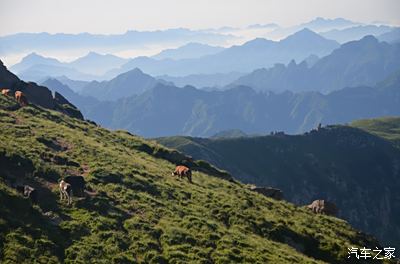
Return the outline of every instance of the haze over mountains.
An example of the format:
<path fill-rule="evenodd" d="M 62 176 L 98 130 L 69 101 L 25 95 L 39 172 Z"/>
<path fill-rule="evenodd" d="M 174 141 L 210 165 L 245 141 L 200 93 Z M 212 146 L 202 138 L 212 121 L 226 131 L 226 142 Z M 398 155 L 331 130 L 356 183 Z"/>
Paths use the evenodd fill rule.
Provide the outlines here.
<path fill-rule="evenodd" d="M 319 56 L 323 56 L 328 54 L 340 45 L 337 42 L 325 39 L 317 34 L 307 29 L 303 29 L 278 42 L 261 38 L 257 38 L 240 45 L 231 47 L 213 55 L 206 56 L 195 59 L 171 60 L 155 60 L 151 58 L 143 57 L 136 58 L 131 60 L 120 68 L 112 72 L 113 75 L 126 71 L 133 68 L 139 68 L 152 75 L 160 75 L 165 74 L 175 76 L 180 76 L 192 74 L 201 74 L 226 73 L 234 71 L 241 72 L 248 72 L 258 68 L 271 66 L 275 63 L 286 63 L 293 59 L 300 61 L 312 54 Z"/>
<path fill-rule="evenodd" d="M 287 63 L 292 59 L 300 61 L 311 55 L 324 56 L 340 45 L 334 41 L 325 39 L 317 34 L 307 29 L 303 29 L 278 42 L 258 38 L 240 45 L 230 47 L 226 49 L 193 43 L 174 50 L 169 50 L 160 53 L 154 57 L 138 57 L 127 61 L 114 56 L 90 53 L 84 57 L 70 63 L 61 63 L 52 59 L 39 57 L 35 54 L 30 55 L 11 68 L 23 77 L 36 81 L 43 79 L 45 72 L 41 73 L 40 68 L 44 65 L 58 66 L 58 72 L 52 72 L 47 76 L 56 77 L 62 74 L 73 79 L 77 79 L 77 73 L 70 73 L 71 69 L 84 73 L 79 79 L 89 80 L 88 74 L 103 72 L 97 79 L 110 79 L 124 72 L 137 68 L 152 75 L 162 75 L 181 76 L 195 74 L 208 74 L 238 72 L 250 72 L 258 68 L 271 66 L 275 63 Z"/>
<path fill-rule="evenodd" d="M 271 131 L 284 131 L 290 133 L 301 133 L 316 127 L 320 123 L 327 124 L 346 123 L 355 119 L 377 117 L 384 115 L 400 115 L 400 71 L 393 74 L 384 81 L 373 87 L 363 86 L 343 89 L 324 95 L 318 92 L 296 93 L 287 91 L 282 93 L 266 92 L 256 92 L 251 87 L 240 86 L 224 91 L 209 91 L 199 90 L 193 87 L 180 88 L 155 82 L 146 75 L 136 70 L 130 73 L 134 75 L 140 74 L 146 80 L 145 85 L 155 85 L 142 94 L 125 97 L 113 102 L 107 101 L 87 104 L 68 95 L 65 97 L 81 108 L 86 117 L 93 120 L 106 127 L 117 129 L 125 129 L 133 133 L 148 137 L 153 137 L 177 135 L 210 136 L 220 131 L 230 129 L 239 129 L 247 133 L 265 134 Z M 45 83 L 51 89 L 56 89 L 61 83 Z M 112 99 L 112 92 L 108 97 Z M 77 98 L 81 96 L 74 93 Z M 115 91 L 115 96 L 120 94 Z"/>
<path fill-rule="evenodd" d="M 10 70 L 18 73 L 22 78 L 33 81 L 39 81 L 45 77 L 56 76 L 67 76 L 70 78 L 80 80 L 90 80 L 97 79 L 107 71 L 120 66 L 127 62 L 129 60 L 108 54 L 103 55 L 93 52 L 91 52 L 86 55 L 70 62 L 61 62 L 56 59 L 44 57 L 36 53 L 32 53 L 25 57 L 18 63 L 12 66 Z"/>
<path fill-rule="evenodd" d="M 234 36 L 212 33 L 181 28 L 152 31 L 145 31 L 129 30 L 123 34 L 105 35 L 85 33 L 75 34 L 68 34 L 60 33 L 56 34 L 42 33 L 21 33 L 0 37 L 0 55 L 5 55 L 10 53 L 25 52 L 35 50 L 39 52 L 46 51 L 62 51 L 66 52 L 70 50 L 78 49 L 89 50 L 103 53 L 107 53 L 128 50 L 134 48 L 139 48 L 148 45 L 183 45 L 189 42 L 194 42 L 209 43 L 214 45 L 225 44 L 228 40 L 236 38 Z"/>
<path fill-rule="evenodd" d="M 152 56 L 144 56 L 128 59 L 110 54 L 101 54 L 93 52 L 70 62 L 64 62 L 33 53 L 24 58 L 21 62 L 11 67 L 20 77 L 46 84 L 55 91 L 66 90 L 66 97 L 83 111 L 84 115 L 104 126 L 117 129 L 122 128 L 147 137 L 179 134 L 197 136 L 210 136 L 225 129 L 240 129 L 247 133 L 267 133 L 274 130 L 290 133 L 301 133 L 314 127 L 319 123 L 339 123 L 348 122 L 355 118 L 365 118 L 398 113 L 396 89 L 386 88 L 398 85 L 397 78 L 400 67 L 400 49 L 398 29 L 384 25 L 367 25 L 343 19 L 316 19 L 287 29 L 274 24 L 253 25 L 244 29 L 258 34 L 263 31 L 285 33 L 285 37 L 278 41 L 258 38 L 230 47 L 215 46 L 211 43 L 204 44 L 195 42 L 195 37 L 182 46 L 164 50 Z M 226 28 L 203 30 L 201 37 L 210 34 L 222 34 L 237 36 L 244 28 Z M 348 38 L 356 40 L 341 44 L 324 36 L 333 32 L 347 34 Z M 140 41 L 156 41 L 162 34 L 167 39 L 172 36 L 164 31 L 150 33 Z M 190 32 L 183 30 L 169 31 L 179 38 Z M 369 32 L 379 37 L 363 36 Z M 125 33 L 120 42 L 130 38 Z M 160 128 L 153 125 L 159 123 L 165 124 Z M 343 109 L 357 109 L 344 113 Z M 69 35 L 65 39 L 76 38 Z M 196 31 L 189 31 L 196 36 Z"/>
<path fill-rule="evenodd" d="M 161 60 L 164 59 L 171 59 L 175 60 L 184 59 L 197 58 L 202 57 L 207 55 L 211 55 L 223 50 L 224 48 L 222 47 L 212 46 L 204 44 L 192 42 L 178 48 L 172 49 L 167 49 L 162 51 L 158 54 L 152 56 L 152 58 Z"/>
<path fill-rule="evenodd" d="M 121 35 L 92 35 L 87 33 L 75 35 L 67 34 L 20 34 L 1 37 L 0 48 L 1 56 L 15 55 L 14 50 L 24 43 L 30 43 L 29 50 L 38 52 L 25 57 L 21 62 L 9 68 L 26 80 L 41 82 L 48 77 L 57 77 L 64 76 L 70 79 L 91 81 L 109 80 L 124 72 L 137 68 L 153 76 L 160 76 L 170 82 L 174 77 L 178 86 L 191 85 L 198 87 L 220 87 L 234 81 L 233 76 L 239 76 L 253 71 L 259 68 L 270 68 L 276 63 L 287 64 L 293 59 L 298 63 L 310 56 L 316 55 L 320 57 L 327 55 L 339 45 L 332 39 L 342 43 L 349 40 L 357 40 L 367 35 L 374 35 L 379 39 L 391 43 L 395 43 L 400 40 L 398 28 L 386 25 L 364 24 L 340 18 L 332 19 L 319 18 L 299 25 L 285 28 L 275 24 L 257 24 L 242 28 L 225 27 L 217 29 L 194 30 L 178 29 L 148 32 L 130 31 Z M 74 49 L 87 50 L 86 54 L 76 59 L 63 62 L 47 59 L 45 55 L 38 59 L 37 55 L 49 50 L 60 48 L 65 55 L 69 52 L 62 45 L 68 45 L 68 49 Z M 141 56 L 134 58 L 121 57 L 111 54 L 130 54 L 125 51 L 118 52 L 118 47 L 127 43 L 133 50 L 135 45 L 143 45 L 139 48 L 144 52 L 158 47 L 166 47 L 160 52 L 156 52 L 151 56 Z M 226 42 L 221 46 L 215 46 L 217 40 L 222 38 L 229 39 L 238 44 L 232 46 Z M 112 49 L 96 49 L 100 45 L 112 47 Z M 41 48 L 52 46 L 44 50 L 37 49 L 35 45 Z M 271 41 L 267 39 L 280 39 L 280 41 Z M 172 45 L 177 48 L 167 48 Z M 282 35 L 277 38 L 274 34 Z"/>

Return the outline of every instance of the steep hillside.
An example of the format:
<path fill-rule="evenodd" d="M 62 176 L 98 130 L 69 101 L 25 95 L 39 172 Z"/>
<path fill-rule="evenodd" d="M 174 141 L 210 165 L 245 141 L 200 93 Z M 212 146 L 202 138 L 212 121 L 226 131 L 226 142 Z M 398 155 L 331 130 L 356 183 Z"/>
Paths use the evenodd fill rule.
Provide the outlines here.
<path fill-rule="evenodd" d="M 345 221 L 331 217 L 313 214 L 304 208 L 299 208 L 289 203 L 275 201 L 248 190 L 242 184 L 222 179 L 218 175 L 227 175 L 202 162 L 194 163 L 193 184 L 171 177 L 171 170 L 186 157 L 123 131 L 112 132 L 81 120 L 71 118 L 60 113 L 31 106 L 14 111 L 4 110 L 15 102 L 0 95 L 0 262 L 6 263 L 179 263 L 342 263 L 347 260 L 348 247 L 380 247 L 374 239 L 353 229 Z M 87 191 L 84 197 L 75 197 L 73 205 L 69 206 L 58 200 L 57 180 L 66 175 L 83 175 L 87 183 Z M 29 184 L 39 191 L 39 204 L 33 206 L 13 189 L 13 184 Z"/>
<path fill-rule="evenodd" d="M 385 243 L 400 247 L 400 194 L 398 190 L 400 186 L 400 150 L 384 139 L 355 128 L 344 126 L 331 126 L 300 135 L 291 136 L 282 134 L 258 137 L 222 138 L 212 139 L 181 137 L 162 138 L 157 141 L 167 146 L 175 148 L 197 159 L 203 159 L 229 172 L 236 178 L 247 183 L 276 187 L 282 189 L 287 200 L 301 205 L 306 204 L 315 199 L 322 198 L 334 201 L 340 210 L 339 215 L 360 229 L 373 233 Z"/>
<path fill-rule="evenodd" d="M 384 118 L 370 119 L 358 120 L 350 123 L 351 126 L 359 128 L 376 135 L 391 141 L 398 147 L 400 147 L 400 117 L 386 117 Z"/>
<path fill-rule="evenodd" d="M 65 114 L 78 118 L 83 119 L 82 113 L 71 103 L 67 100 L 59 93 L 55 92 L 53 96 L 52 92 L 46 87 L 37 85 L 36 83 L 28 82 L 28 83 L 21 80 L 7 69 L 0 59 L 0 89 L 10 89 L 12 97 L 16 91 L 22 91 L 26 97 L 28 101 L 28 103 L 32 103 L 48 109 L 56 110 Z"/>

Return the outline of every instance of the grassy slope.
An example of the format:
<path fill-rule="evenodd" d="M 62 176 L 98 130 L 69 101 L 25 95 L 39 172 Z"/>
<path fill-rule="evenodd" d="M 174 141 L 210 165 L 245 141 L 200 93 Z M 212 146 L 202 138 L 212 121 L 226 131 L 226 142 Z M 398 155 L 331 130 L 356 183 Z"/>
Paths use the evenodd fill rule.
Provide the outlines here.
<path fill-rule="evenodd" d="M 330 217 L 312 214 L 303 208 L 296 208 L 293 204 L 275 201 L 249 191 L 241 185 L 197 172 L 193 174 L 194 185 L 170 177 L 174 164 L 141 151 L 144 145 L 156 149 L 160 147 L 122 131 L 111 132 L 83 121 L 76 120 L 56 112 L 30 107 L 26 107 L 15 111 L 0 110 L 0 159 L 0 263 L 31 263 L 35 260 L 42 263 L 130 263 L 134 262 L 153 263 L 248 263 L 321 263 L 317 259 L 332 263 L 342 263 L 347 256 L 347 246 L 375 247 L 374 240 L 354 230 L 344 221 Z M 66 174 L 83 174 L 95 194 L 82 198 L 75 198 L 74 206 L 70 207 L 58 201 L 57 178 Z M 32 206 L 8 185 L 17 180 L 34 185 L 40 192 L 40 205 Z M 55 225 L 43 214 L 49 210 L 63 221 Z M 0 107 L 13 103 L 1 97 Z"/>
<path fill-rule="evenodd" d="M 160 143 L 179 150 L 198 159 L 203 159 L 212 163 L 218 167 L 223 168 L 242 181 L 259 185 L 273 186 L 282 189 L 287 200 L 299 204 L 307 204 L 313 200 L 322 198 L 332 200 L 338 205 L 340 216 L 359 228 L 375 234 L 384 244 L 399 246 L 400 230 L 400 209 L 398 188 L 400 188 L 399 168 L 400 160 L 400 151 L 389 142 L 381 138 L 356 128 L 344 126 L 334 126 L 303 135 L 289 136 L 268 136 L 244 138 L 222 139 L 210 139 L 183 137 L 173 137 L 157 139 Z"/>
<path fill-rule="evenodd" d="M 400 147 L 400 117 L 385 117 L 383 118 L 369 119 L 359 120 L 355 121 L 350 124 L 351 126 L 359 128 L 376 135 L 384 138 L 391 141 L 398 147 Z"/>

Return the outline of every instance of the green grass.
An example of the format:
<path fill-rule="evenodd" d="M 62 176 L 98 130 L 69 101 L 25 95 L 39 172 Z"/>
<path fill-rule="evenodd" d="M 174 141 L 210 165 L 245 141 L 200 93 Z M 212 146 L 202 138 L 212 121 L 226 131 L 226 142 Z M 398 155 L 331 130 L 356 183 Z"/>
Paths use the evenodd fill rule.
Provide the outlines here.
<path fill-rule="evenodd" d="M 169 161 L 176 159 L 176 153 L 154 143 L 122 131 L 112 132 L 89 123 L 68 117 L 62 114 L 34 107 L 26 107 L 13 111 L 3 109 L 13 101 L 0 98 L 0 153 L 0 263 L 223 263 L 343 263 L 347 257 L 347 247 L 374 247 L 378 244 L 373 238 L 360 233 L 343 220 L 321 215 L 314 215 L 305 209 L 283 201 L 278 202 L 248 190 L 242 184 L 219 178 L 214 168 L 202 162 L 195 163 L 201 171 L 211 171 L 214 176 L 198 171 L 193 172 L 193 184 L 172 177 L 171 172 L 176 165 Z M 68 174 L 84 175 L 88 186 L 94 193 L 83 198 L 75 198 L 72 207 L 58 201 L 57 179 Z M 39 204 L 33 206 L 10 186 L 18 182 L 28 183 L 38 189 L 40 194 Z M 45 213 L 50 211 L 59 221 L 54 222 Z"/>
<path fill-rule="evenodd" d="M 358 120 L 350 123 L 351 126 L 359 128 L 376 135 L 391 141 L 398 147 L 400 148 L 400 117 L 384 117 L 382 118 L 370 119 Z"/>
<path fill-rule="evenodd" d="M 388 118 L 377 120 L 368 120 L 352 123 L 360 125 L 364 130 L 355 127 L 338 125 L 324 128 L 320 130 L 300 135 L 287 135 L 259 136 L 243 138 L 221 138 L 217 139 L 182 137 L 169 137 L 156 140 L 167 147 L 175 148 L 197 159 L 203 159 L 229 172 L 236 178 L 243 182 L 264 186 L 271 186 L 283 190 L 285 199 L 299 205 L 309 204 L 316 199 L 327 199 L 333 201 L 339 208 L 339 217 L 347 220 L 354 226 L 376 236 L 385 245 L 400 246 L 400 206 L 398 202 L 400 198 L 398 190 L 400 186 L 400 149 L 395 145 L 399 135 L 399 118 Z"/>

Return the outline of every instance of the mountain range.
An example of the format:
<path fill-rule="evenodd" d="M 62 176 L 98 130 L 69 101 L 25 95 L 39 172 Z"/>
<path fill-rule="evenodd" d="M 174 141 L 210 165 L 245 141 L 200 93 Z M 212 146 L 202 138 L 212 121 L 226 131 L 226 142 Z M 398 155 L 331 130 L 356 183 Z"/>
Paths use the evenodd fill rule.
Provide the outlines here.
<path fill-rule="evenodd" d="M 296 69 L 284 70 L 281 64 L 285 64 L 293 59 L 300 62 L 306 59 L 308 68 L 315 65 L 315 59 L 311 64 L 309 58 L 331 55 L 326 63 L 330 64 L 329 59 L 336 56 L 329 53 L 338 45 L 326 40 L 306 29 L 298 32 L 279 42 L 273 42 L 263 39 L 256 39 L 242 45 L 224 49 L 197 43 L 191 43 L 175 49 L 166 50 L 152 57 L 140 57 L 130 60 L 107 54 L 103 55 L 92 52 L 67 64 L 52 58 L 47 58 L 34 53 L 27 56 L 19 63 L 11 67 L 12 71 L 17 73 L 23 79 L 40 82 L 50 77 L 56 78 L 63 76 L 75 80 L 109 80 L 127 71 L 137 68 L 179 86 L 190 85 L 197 87 L 221 87 L 233 82 L 242 75 L 258 68 L 270 68 L 268 73 L 257 71 L 241 79 L 238 83 L 252 86 L 257 89 L 264 85 L 266 89 L 277 90 L 306 90 L 310 87 L 304 87 L 304 80 L 310 80 L 303 75 L 317 75 L 321 73 L 310 73 L 314 70 L 305 72 L 302 64 Z M 331 84 L 336 89 L 348 86 L 366 84 L 371 86 L 375 83 L 363 79 L 370 78 L 370 74 L 360 77 L 350 77 L 353 70 L 349 69 L 347 75 L 338 73 L 338 77 L 346 79 L 347 81 L 334 80 Z M 364 63 L 361 59 L 357 62 L 364 65 L 390 59 L 387 55 L 378 54 L 374 57 L 367 53 L 385 52 L 386 47 L 381 43 L 379 47 L 374 47 L 371 40 L 370 46 L 362 42 L 358 45 L 365 45 L 361 51 L 367 59 L 376 61 Z M 400 40 L 399 31 L 395 29 L 379 36 L 379 40 L 388 42 L 394 45 Z M 358 60 L 350 49 L 351 45 L 347 43 L 340 50 L 351 53 L 348 58 L 344 58 L 351 68 L 353 60 Z M 379 72 L 371 74 L 371 79 L 384 79 Z M 314 81 L 310 85 L 321 87 L 321 80 Z M 350 42 L 353 46 L 361 41 Z M 315 43 L 313 47 L 308 46 L 309 42 Z M 361 39 L 366 42 L 370 37 Z M 329 66 L 323 65 L 322 71 Z M 301 75 L 300 78 L 289 74 Z M 388 65 L 390 71 L 393 63 Z M 257 80 L 252 83 L 251 78 Z M 357 64 L 355 71 L 359 70 Z M 321 65 L 313 67 L 317 69 Z M 274 67 L 274 63 L 279 65 Z M 259 74 L 268 76 L 263 77 Z"/>
<path fill-rule="evenodd" d="M 18 63 L 9 68 L 10 70 L 17 73 L 23 79 L 34 81 L 40 81 L 48 77 L 53 77 L 66 76 L 72 79 L 81 80 L 87 80 L 102 79 L 99 76 L 112 69 L 120 66 L 127 62 L 127 59 L 108 54 L 103 55 L 93 52 L 91 52 L 86 55 L 70 62 L 61 62 L 53 58 L 44 57 L 36 53 L 32 53 L 26 56 Z"/>
<path fill-rule="evenodd" d="M 184 59 L 199 58 L 207 55 L 211 55 L 219 52 L 223 50 L 224 48 L 222 47 L 212 46 L 204 44 L 191 42 L 180 47 L 173 49 L 166 49 L 155 55 L 151 57 L 159 60 L 166 59 L 170 59 L 177 60 Z"/>
<path fill-rule="evenodd" d="M 280 41 L 273 41 L 261 38 L 254 39 L 243 44 L 225 49 L 215 54 L 193 59 L 172 60 L 170 59 L 157 60 L 149 57 L 138 57 L 131 60 L 118 69 L 110 71 L 106 76 L 115 76 L 131 69 L 138 68 L 152 75 L 161 75 L 182 76 L 192 74 L 203 74 L 228 73 L 233 71 L 242 72 L 249 72 L 258 68 L 271 66 L 275 63 L 286 63 L 293 59 L 300 61 L 312 54 L 319 56 L 326 55 L 339 46 L 337 42 L 326 39 L 306 28 L 295 33 Z"/>
<path fill-rule="evenodd" d="M 172 83 L 176 86 L 183 87 L 188 85 L 196 87 L 202 89 L 221 89 L 226 86 L 232 83 L 238 79 L 246 73 L 234 72 L 230 72 L 228 73 L 202 74 L 193 74 L 179 77 L 179 76 L 175 77 L 173 76 L 165 75 L 157 76 L 156 78 Z"/>
<path fill-rule="evenodd" d="M 282 64 L 278 64 L 271 68 L 267 69 L 259 69 L 247 75 L 241 77 L 233 83 L 233 86 L 238 85 L 245 85 L 261 91 L 311 91 L 330 92 L 344 87 L 364 85 L 372 86 L 385 78 L 394 72 L 400 69 L 400 44 L 389 44 L 385 42 L 380 42 L 372 36 L 367 36 L 359 40 L 346 43 L 337 48 L 330 54 L 317 60 L 311 67 L 305 62 L 297 64 L 293 61 L 286 66 Z"/>
<path fill-rule="evenodd" d="M 81 93 L 83 95 L 89 95 L 98 99 L 104 101 L 110 100 L 111 101 L 132 96 L 141 94 L 149 90 L 154 87 L 157 83 L 162 82 L 157 80 L 151 76 L 142 72 L 141 70 L 137 68 L 121 74 L 109 81 L 104 81 L 100 82 L 96 81 L 92 81 L 82 88 Z"/>
<path fill-rule="evenodd" d="M 382 115 L 400 115 L 399 103 L 399 58 L 398 46 L 380 42 L 371 36 L 361 40 L 345 44 L 328 56 L 317 60 L 310 69 L 305 61 L 298 65 L 293 62 L 286 67 L 280 65 L 282 72 L 288 74 L 272 75 L 282 91 L 271 92 L 263 79 L 252 78 L 253 82 L 244 85 L 237 83 L 223 90 L 200 90 L 190 86 L 179 88 L 169 83 L 152 77 L 137 69 L 125 73 L 109 81 L 88 83 L 82 88 L 80 93 L 66 94 L 66 98 L 78 106 L 86 117 L 104 126 L 111 128 L 122 128 L 146 137 L 154 137 L 172 135 L 210 136 L 221 131 L 229 129 L 239 129 L 246 133 L 267 133 L 271 131 L 284 131 L 288 133 L 301 133 L 316 127 L 319 123 L 330 124 L 345 123 L 355 119 L 378 117 Z M 303 83 L 313 87 L 318 91 L 302 92 L 283 91 L 289 89 L 296 91 L 297 87 L 289 86 L 294 84 L 298 85 Z M 45 84 L 51 89 L 57 90 L 61 83 L 53 82 Z M 280 66 L 276 66 L 270 70 L 266 70 L 267 75 Z M 317 90 L 334 90 L 325 94 Z M 340 85 L 353 84 L 353 88 Z M 85 104 L 86 97 L 92 98 Z M 383 82 L 378 78 L 387 78 Z M 294 80 L 291 84 L 288 80 Z"/>
<path fill-rule="evenodd" d="M 38 52 L 55 51 L 88 50 L 103 53 L 110 53 L 132 49 L 150 45 L 173 45 L 177 46 L 186 44 L 192 42 L 208 43 L 211 45 L 220 45 L 237 38 L 231 35 L 212 33 L 199 30 L 193 30 L 182 28 L 171 29 L 150 31 L 145 31 L 129 30 L 122 34 L 92 34 L 88 33 L 70 34 L 61 33 L 53 34 L 44 32 L 40 33 L 21 33 L 10 35 L 0 37 L 0 55 L 5 55 L 11 53 L 20 53 L 34 50 Z"/>
<path fill-rule="evenodd" d="M 321 123 L 328 124 L 345 123 L 355 119 L 377 117 L 384 115 L 400 115 L 399 87 L 400 83 L 399 71 L 385 81 L 374 87 L 361 87 L 347 88 L 324 95 L 318 92 L 298 93 L 289 92 L 275 93 L 269 92 L 265 93 L 257 92 L 248 87 L 240 86 L 224 91 L 203 91 L 191 87 L 179 88 L 159 84 L 150 90 L 140 95 L 120 100 L 115 105 L 111 120 L 94 120 L 111 128 L 122 128 L 143 136 L 150 137 L 173 135 L 211 136 L 220 131 L 230 129 L 239 129 L 247 133 L 267 133 L 271 131 L 285 131 L 289 133 L 298 133 L 307 131 Z"/>
<path fill-rule="evenodd" d="M 275 63 L 286 63 L 293 59 L 300 61 L 307 58 L 311 55 L 323 56 L 328 54 L 334 49 L 338 47 L 338 43 L 323 38 L 317 34 L 307 29 L 303 29 L 281 41 L 277 42 L 259 38 L 239 45 L 224 49 L 196 43 L 189 44 L 176 49 L 164 51 L 154 57 L 138 57 L 128 60 L 111 55 L 103 55 L 92 52 L 83 57 L 69 63 L 65 63 L 33 53 L 24 58 L 21 62 L 11 67 L 20 77 L 32 81 L 40 82 L 50 77 L 54 78 L 65 76 L 70 79 L 87 81 L 96 80 L 109 80 L 125 72 L 138 68 L 154 76 L 167 76 L 174 78 L 190 75 L 179 84 L 185 83 L 196 75 L 194 83 L 206 84 L 211 87 L 227 83 L 222 75 L 227 76 L 234 72 L 250 72 L 258 68 L 271 66 Z M 215 81 L 211 78 L 206 81 L 200 76 L 205 74 L 212 77 Z M 105 73 L 99 76 L 93 74 Z"/>
<path fill-rule="evenodd" d="M 367 35 L 372 35 L 376 37 L 389 32 L 394 29 L 393 27 L 382 25 L 379 26 L 375 25 L 360 25 L 358 26 L 354 26 L 349 28 L 341 29 L 333 29 L 326 32 L 321 32 L 320 35 L 326 38 L 335 40 L 340 43 L 343 43 L 351 41 L 360 39 Z"/>
<path fill-rule="evenodd" d="M 81 100 L 77 100 L 81 95 L 74 93 L 76 97 L 71 97 L 66 93 L 66 98 L 81 108 L 86 117 L 106 127 L 117 129 L 125 129 L 131 132 L 147 137 L 153 137 L 179 135 L 204 136 L 210 136 L 222 131 L 232 129 L 239 129 L 248 134 L 264 134 L 273 131 L 284 131 L 288 133 L 301 133 L 316 127 L 319 123 L 328 124 L 346 123 L 356 119 L 378 117 L 384 115 L 400 115 L 400 99 L 399 95 L 400 77 L 399 71 L 374 87 L 362 86 L 342 89 L 325 95 L 318 92 L 295 93 L 291 92 L 276 93 L 272 92 L 256 92 L 251 87 L 239 86 L 225 91 L 207 91 L 188 86 L 183 88 L 158 83 L 152 88 L 142 94 L 124 98 L 112 102 L 108 101 L 93 103 L 93 99 L 86 104 Z M 51 89 L 55 89 L 53 82 L 45 84 Z"/>

